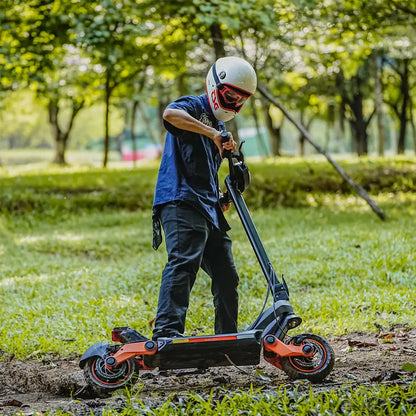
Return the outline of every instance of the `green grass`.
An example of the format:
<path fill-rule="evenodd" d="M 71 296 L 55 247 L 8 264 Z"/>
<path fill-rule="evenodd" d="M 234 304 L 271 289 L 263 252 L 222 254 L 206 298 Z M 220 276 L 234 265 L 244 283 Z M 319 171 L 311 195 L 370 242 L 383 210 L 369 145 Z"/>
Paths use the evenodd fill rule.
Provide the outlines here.
<path fill-rule="evenodd" d="M 129 324 L 147 335 L 152 334 L 149 324 L 155 315 L 160 277 L 166 255 L 163 247 L 156 253 L 151 248 L 151 228 L 150 211 L 108 210 L 102 213 L 94 211 L 60 215 L 2 215 L 0 222 L 0 251 L 2 261 L 0 267 L 0 348 L 21 357 L 51 352 L 63 355 L 80 353 L 90 344 L 107 338 L 113 326 Z M 251 213 L 278 275 L 284 273 L 291 292 L 291 299 L 296 311 L 305 320 L 299 331 L 312 331 L 325 335 L 333 335 L 359 330 L 374 331 L 374 321 L 388 328 L 396 323 L 416 324 L 413 286 L 416 271 L 415 202 L 409 194 L 402 202 L 390 201 L 384 205 L 390 220 L 384 223 L 363 205 L 347 200 L 342 207 L 338 199 L 336 207 L 260 210 Z M 241 280 L 240 327 L 245 328 L 257 315 L 263 302 L 266 288 L 265 281 L 235 212 L 230 210 L 228 216 L 232 229 L 234 253 Z M 194 289 L 187 321 L 187 333 L 211 333 L 213 329 L 213 312 L 209 278 L 201 272 Z"/>
<path fill-rule="evenodd" d="M 328 392 L 317 393 L 312 390 L 299 388 L 291 389 L 284 388 L 273 391 L 254 390 L 237 392 L 232 394 L 224 390 L 213 390 L 208 398 L 195 394 L 176 394 L 168 399 L 163 406 L 154 409 L 147 406 L 133 396 L 128 398 L 126 408 L 120 412 L 112 410 L 103 411 L 103 415 L 110 416 L 144 415 L 148 416 L 191 415 L 216 415 L 231 416 L 247 415 L 278 416 L 297 415 L 302 416 L 321 415 L 382 416 L 405 415 L 410 416 L 416 414 L 416 406 L 414 401 L 416 394 L 416 383 L 412 383 L 409 387 L 403 389 L 398 386 L 355 387 L 351 386 Z"/>
<path fill-rule="evenodd" d="M 0 212 L 19 214 L 36 213 L 45 213 L 56 216 L 65 213 L 71 213 L 102 208 L 134 210 L 151 208 L 157 173 L 157 162 L 150 162 L 143 167 L 132 169 L 112 169 L 92 168 L 85 165 L 63 168 L 52 166 L 42 169 L 28 170 L 26 166 L 0 168 Z M 275 159 L 270 158 L 262 162 L 249 162 L 253 180 L 244 195 L 250 208 L 305 207 L 327 205 L 325 200 L 328 195 L 345 197 L 353 194 L 352 190 L 326 160 L 320 158 L 308 159 L 291 158 Z M 404 157 L 391 159 L 355 159 L 338 161 L 353 179 L 373 195 L 392 193 L 416 193 L 416 164 L 414 158 Z M 220 176 L 222 180 L 228 172 L 227 164 L 223 163 Z"/>
<path fill-rule="evenodd" d="M 151 248 L 151 202 L 156 173 L 154 165 L 131 170 L 51 167 L 46 170 L 3 169 L 0 174 L 0 349 L 19 358 L 78 355 L 93 343 L 108 339 L 113 326 L 130 325 L 150 337 L 156 309 L 160 278 L 166 257 L 163 245 L 156 253 Z M 387 328 L 399 323 L 416 327 L 416 314 L 413 289 L 416 270 L 416 220 L 415 168 L 412 159 L 345 161 L 345 168 L 365 186 L 388 215 L 388 222 L 380 221 L 363 201 L 351 194 L 330 167 L 320 161 L 279 160 L 252 166 L 253 182 L 245 195 L 255 223 L 278 275 L 284 273 L 290 289 L 292 305 L 305 322 L 295 331 L 331 335 L 360 331 L 375 331 L 374 322 Z M 193 392 L 170 396 L 162 407 L 149 408 L 137 397 L 129 395 L 123 410 L 105 410 L 103 414 L 108 416 L 143 415 L 219 414 L 282 415 L 415 415 L 416 385 L 407 386 L 363 386 L 355 389 L 347 386 L 333 391 L 318 393 L 303 389 L 251 390 L 231 393 L 222 389 L 212 390 L 210 398 Z M 242 329 L 251 323 L 261 309 L 266 291 L 265 281 L 233 207 L 227 214 L 232 229 L 233 249 L 240 276 L 240 307 L 239 324 Z M 213 310 L 209 278 L 201 272 L 194 287 L 187 322 L 186 333 L 213 333 Z"/>
<path fill-rule="evenodd" d="M 175 415 L 226 416 L 253 415 L 270 416 L 316 416 L 320 415 L 331 416 L 339 415 L 358 416 L 416 416 L 416 382 L 406 387 L 395 385 L 361 386 L 346 385 L 332 391 L 326 391 L 318 393 L 311 388 L 303 387 L 283 387 L 275 390 L 251 389 L 247 391 L 239 391 L 231 393 L 225 389 L 219 388 L 211 390 L 209 396 L 196 393 L 174 393 L 159 407 L 148 406 L 135 395 L 128 392 L 125 398 L 119 395 L 119 401 L 124 403 L 123 410 L 116 410 L 109 407 L 91 415 L 98 414 L 105 416 L 171 416 Z M 60 416 L 71 416 L 72 413 L 58 411 L 53 415 Z"/>

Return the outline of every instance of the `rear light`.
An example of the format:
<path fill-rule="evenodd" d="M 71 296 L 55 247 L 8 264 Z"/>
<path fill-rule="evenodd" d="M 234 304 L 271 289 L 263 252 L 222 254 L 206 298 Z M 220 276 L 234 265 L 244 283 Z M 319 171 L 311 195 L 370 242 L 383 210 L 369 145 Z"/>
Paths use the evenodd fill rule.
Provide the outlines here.
<path fill-rule="evenodd" d="M 112 341 L 117 342 L 121 342 L 120 336 L 122 332 L 126 329 L 128 328 L 126 327 L 117 327 L 112 330 Z"/>

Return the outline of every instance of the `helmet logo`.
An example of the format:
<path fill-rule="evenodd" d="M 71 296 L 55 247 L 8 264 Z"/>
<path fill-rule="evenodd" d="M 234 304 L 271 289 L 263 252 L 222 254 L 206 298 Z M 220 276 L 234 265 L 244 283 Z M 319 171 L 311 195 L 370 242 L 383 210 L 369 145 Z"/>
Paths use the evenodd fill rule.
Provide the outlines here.
<path fill-rule="evenodd" d="M 226 72 L 225 71 L 221 71 L 219 75 L 220 80 L 221 79 L 224 79 L 226 76 Z"/>
<path fill-rule="evenodd" d="M 211 98 L 214 108 L 214 110 L 218 110 L 219 109 L 219 105 L 217 101 L 217 97 L 216 92 L 214 89 L 211 93 Z"/>

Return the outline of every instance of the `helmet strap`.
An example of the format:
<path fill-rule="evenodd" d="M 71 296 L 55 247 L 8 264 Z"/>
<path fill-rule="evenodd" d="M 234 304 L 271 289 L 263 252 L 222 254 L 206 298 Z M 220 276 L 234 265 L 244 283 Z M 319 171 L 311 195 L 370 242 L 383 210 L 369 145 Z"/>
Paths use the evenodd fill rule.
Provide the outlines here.
<path fill-rule="evenodd" d="M 216 62 L 214 62 L 213 66 L 212 70 L 213 68 L 213 74 L 214 80 L 216 84 L 216 88 L 218 88 L 221 84 L 221 82 L 217 74 L 216 69 Z"/>

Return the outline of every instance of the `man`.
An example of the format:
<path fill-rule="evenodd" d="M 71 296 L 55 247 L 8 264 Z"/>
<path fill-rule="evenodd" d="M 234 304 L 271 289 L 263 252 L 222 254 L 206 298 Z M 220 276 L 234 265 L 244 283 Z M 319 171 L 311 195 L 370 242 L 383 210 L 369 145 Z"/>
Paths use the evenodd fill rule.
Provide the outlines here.
<path fill-rule="evenodd" d="M 222 142 L 221 133 L 225 128 L 223 123 L 235 117 L 245 102 L 256 90 L 257 80 L 255 72 L 249 63 L 238 57 L 226 57 L 215 61 L 206 78 L 206 95 L 182 97 L 167 106 L 163 114 L 164 124 L 168 131 L 156 186 L 153 209 L 154 231 L 154 249 L 161 243 L 160 221 L 164 229 L 168 260 L 163 272 L 153 338 L 183 336 L 190 293 L 200 266 L 211 277 L 215 311 L 215 333 L 237 333 L 238 301 L 238 277 L 231 249 L 231 240 L 226 233 L 229 228 L 222 211 L 229 207 L 220 207 L 219 195 L 218 170 L 222 160 L 222 149 L 235 151 L 236 144 L 229 132 L 227 142 Z"/>

